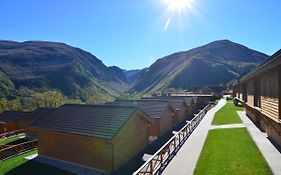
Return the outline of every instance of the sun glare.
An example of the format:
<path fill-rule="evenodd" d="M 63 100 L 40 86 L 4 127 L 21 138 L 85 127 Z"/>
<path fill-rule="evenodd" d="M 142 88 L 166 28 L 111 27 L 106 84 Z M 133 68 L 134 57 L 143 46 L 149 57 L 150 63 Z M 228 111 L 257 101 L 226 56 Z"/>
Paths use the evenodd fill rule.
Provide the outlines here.
<path fill-rule="evenodd" d="M 192 0 L 165 0 L 165 2 L 169 9 L 175 11 L 175 10 L 181 12 L 179 11 L 183 11 L 186 10 L 189 6 L 191 2 L 190 1 Z"/>
<path fill-rule="evenodd" d="M 195 9 L 194 5 L 194 0 L 162 0 L 162 3 L 163 1 L 166 8 L 165 14 L 167 15 L 165 22 L 164 30 L 166 30 L 171 24 L 176 25 L 180 28 L 181 28 L 186 25 L 184 24 L 186 19 L 187 15 L 190 14 L 194 13 Z"/>

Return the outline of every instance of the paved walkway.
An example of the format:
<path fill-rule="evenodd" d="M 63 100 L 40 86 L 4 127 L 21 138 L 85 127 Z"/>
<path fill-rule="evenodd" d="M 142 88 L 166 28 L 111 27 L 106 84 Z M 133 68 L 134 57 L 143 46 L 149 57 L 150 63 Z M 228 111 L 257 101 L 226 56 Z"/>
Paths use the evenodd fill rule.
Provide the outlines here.
<path fill-rule="evenodd" d="M 247 127 L 243 124 L 228 124 L 226 125 L 211 125 L 211 128 L 209 129 L 219 129 L 234 128 L 242 128 Z"/>
<path fill-rule="evenodd" d="M 247 129 L 251 136 L 254 141 L 261 152 L 263 156 L 267 162 L 271 169 L 273 173 L 277 175 L 281 175 L 281 154 L 271 143 L 266 137 L 266 134 L 265 134 L 258 129 L 253 123 L 246 115 L 245 112 L 241 111 L 237 111 L 238 114 L 247 128 Z"/>
<path fill-rule="evenodd" d="M 177 154 L 168 165 L 162 174 L 165 175 L 174 175 L 172 174 L 181 175 L 192 175 L 195 169 L 198 160 L 202 149 L 209 130 L 211 126 L 211 123 L 216 112 L 226 104 L 226 100 L 225 99 L 221 99 L 217 105 L 209 111 L 207 113 L 200 123 L 194 131 L 181 148 L 177 153 Z"/>

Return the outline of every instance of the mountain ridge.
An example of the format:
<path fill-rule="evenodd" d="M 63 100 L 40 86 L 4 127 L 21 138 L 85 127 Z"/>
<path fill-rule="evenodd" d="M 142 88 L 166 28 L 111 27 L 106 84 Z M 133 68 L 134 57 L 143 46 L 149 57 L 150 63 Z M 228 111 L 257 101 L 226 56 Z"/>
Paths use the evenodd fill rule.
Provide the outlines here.
<path fill-rule="evenodd" d="M 120 93 L 129 88 L 130 83 L 121 69 L 116 67 L 108 67 L 103 64 L 102 61 L 90 53 L 79 48 L 70 46 L 64 43 L 44 41 L 29 41 L 21 42 L 1 40 L 0 43 L 0 70 L 6 73 L 17 89 L 22 85 L 31 89 L 42 89 L 51 88 L 60 90 L 66 95 L 72 98 L 78 98 L 85 99 L 89 96 L 100 94 L 109 94 L 113 96 L 118 96 Z"/>
<path fill-rule="evenodd" d="M 179 88 L 186 89 L 198 86 L 203 86 L 225 84 L 234 79 L 241 74 L 248 72 L 269 57 L 262 53 L 233 42 L 229 40 L 220 40 L 214 41 L 208 44 L 185 51 L 177 52 L 163 57 L 157 60 L 148 68 L 133 70 L 123 70 L 116 66 L 107 66 L 99 59 L 92 54 L 77 47 L 73 47 L 64 43 L 45 41 L 32 41 L 18 42 L 14 41 L 0 40 L 0 84 L 1 96 L 7 96 L 21 87 L 27 87 L 33 90 L 57 89 L 70 98 L 79 98 L 86 101 L 90 96 L 103 95 L 101 94 L 117 97 L 125 91 L 133 92 L 150 93 L 162 90 L 168 88 Z"/>
<path fill-rule="evenodd" d="M 185 51 L 177 52 L 161 58 L 151 65 L 146 73 L 129 91 L 148 92 L 153 92 L 168 88 L 181 88 L 186 89 L 198 86 L 225 84 L 234 79 L 238 75 L 234 75 L 233 72 L 238 73 L 247 72 L 255 67 L 269 56 L 262 53 L 233 42 L 229 40 L 217 40 L 202 46 Z M 240 63 L 242 68 L 240 72 L 239 67 Z M 214 75 L 212 77 L 208 75 Z M 216 77 L 216 81 L 213 77 Z"/>

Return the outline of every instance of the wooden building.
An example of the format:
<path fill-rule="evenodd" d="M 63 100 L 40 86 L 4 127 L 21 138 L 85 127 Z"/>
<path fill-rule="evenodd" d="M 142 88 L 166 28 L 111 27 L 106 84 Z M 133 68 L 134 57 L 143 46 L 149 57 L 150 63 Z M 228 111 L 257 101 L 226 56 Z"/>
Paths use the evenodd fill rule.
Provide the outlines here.
<path fill-rule="evenodd" d="M 54 111 L 54 109 L 40 108 L 37 109 L 29 114 L 25 116 L 18 119 L 17 122 L 16 121 L 18 127 L 24 129 L 28 128 L 31 124 L 47 116 L 52 112 Z"/>
<path fill-rule="evenodd" d="M 253 71 L 240 79 L 239 84 L 235 86 L 233 91 L 235 96 L 241 101 L 245 108 L 247 114 L 261 129 L 267 133 L 270 139 L 274 142 L 281 147 L 281 49 L 278 52 L 271 56 L 268 60 Z"/>
<path fill-rule="evenodd" d="M 170 102 L 164 101 L 152 101 L 132 100 L 116 100 L 116 101 L 112 103 L 112 105 L 123 106 L 136 106 L 143 110 L 150 117 L 152 121 L 152 123 L 149 132 L 151 142 L 152 141 L 166 134 L 170 131 L 171 131 L 173 127 L 173 123 L 176 117 L 176 115 L 175 111 L 169 103 Z"/>
<path fill-rule="evenodd" d="M 218 94 L 218 92 L 217 92 L 211 88 L 207 86 L 201 86 L 197 87 L 194 87 L 188 90 L 188 92 L 198 94 Z"/>
<path fill-rule="evenodd" d="M 177 124 L 178 124 L 186 120 L 189 120 L 193 118 L 193 114 L 199 109 L 198 105 L 196 102 L 198 99 L 198 97 L 186 96 L 180 97 L 182 96 L 159 96 L 155 97 L 150 97 L 142 98 L 142 100 L 161 101 L 163 101 L 170 102 L 172 106 L 177 113 L 178 119 Z"/>
<path fill-rule="evenodd" d="M 175 127 L 184 120 L 185 116 L 185 112 L 187 108 L 187 107 L 183 100 L 179 100 L 175 99 L 171 100 L 156 98 L 144 98 L 140 101 L 144 102 L 148 102 L 163 103 L 169 103 L 170 105 L 173 109 L 175 113 L 175 115 L 173 117 L 173 127 Z"/>
<path fill-rule="evenodd" d="M 39 143 L 38 147 L 39 155 L 41 155 L 89 167 L 102 170 L 108 173 L 118 168 L 145 148 L 148 144 L 148 136 L 150 121 L 149 117 L 144 112 L 138 108 L 130 106 L 91 105 L 63 105 L 44 118 L 33 123 L 29 129 L 29 133 L 36 135 L 39 139 Z"/>
<path fill-rule="evenodd" d="M 20 120 L 24 118 L 31 113 L 25 112 L 10 111 L 6 111 L 0 114 L 0 133 L 9 132 L 9 131 L 13 131 L 21 129 L 26 129 L 18 123 L 19 121 Z"/>

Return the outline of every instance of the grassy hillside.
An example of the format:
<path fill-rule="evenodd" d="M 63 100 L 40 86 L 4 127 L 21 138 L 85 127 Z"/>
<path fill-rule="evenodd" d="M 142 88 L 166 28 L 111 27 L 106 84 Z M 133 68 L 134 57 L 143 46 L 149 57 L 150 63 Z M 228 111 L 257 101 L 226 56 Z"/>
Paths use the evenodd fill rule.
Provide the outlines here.
<path fill-rule="evenodd" d="M 131 91 L 146 92 L 153 92 L 167 88 L 178 88 L 186 89 L 198 86 L 212 86 L 226 84 L 232 80 L 237 78 L 239 75 L 248 73 L 249 71 L 253 69 L 259 64 L 269 57 L 264 54 L 241 45 L 227 40 L 220 40 L 208 44 L 188 51 L 175 53 L 157 60 L 154 64 L 151 65 L 145 73 L 136 83 L 131 89 Z"/>
<path fill-rule="evenodd" d="M 49 89 L 55 89 L 61 91 L 62 93 L 70 98 L 79 98 L 86 101 L 89 97 L 102 94 L 113 96 L 117 96 L 129 87 L 130 83 L 123 71 L 117 67 L 107 67 L 97 58 L 91 54 L 78 48 L 72 47 L 62 43 L 36 41 L 20 42 L 0 41 L 0 70 L 6 74 L 0 73 L 0 88 L 3 89 L 1 96 L 7 96 L 13 88 L 18 89 L 21 87 L 26 87 L 32 90 L 41 91 Z"/>

